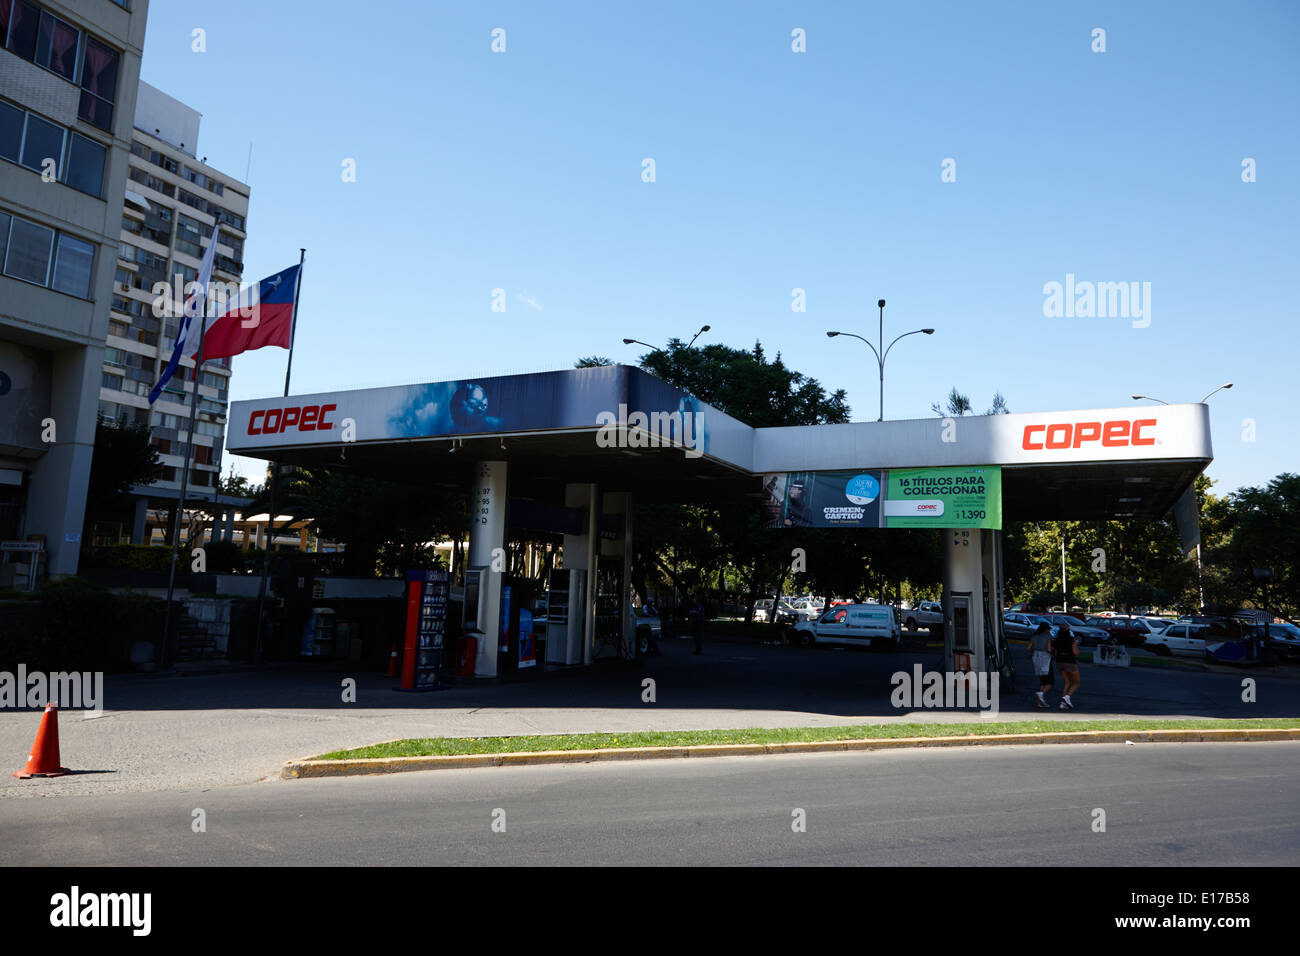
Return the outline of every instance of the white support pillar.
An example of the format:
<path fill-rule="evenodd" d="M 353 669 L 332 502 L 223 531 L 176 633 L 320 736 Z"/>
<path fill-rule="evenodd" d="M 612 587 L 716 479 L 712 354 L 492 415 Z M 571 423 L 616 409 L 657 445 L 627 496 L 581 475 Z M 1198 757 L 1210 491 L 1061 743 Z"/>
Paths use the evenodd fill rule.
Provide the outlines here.
<path fill-rule="evenodd" d="M 955 653 L 969 653 L 971 671 L 978 672 L 984 670 L 983 552 L 982 531 L 978 529 L 948 529 L 943 531 L 944 575 L 943 609 L 944 617 L 944 669 L 953 669 Z"/>
<path fill-rule="evenodd" d="M 505 548 L 507 505 L 507 461 L 486 461 L 476 464 L 471 495 L 471 516 L 469 550 L 466 568 L 482 570 L 479 593 L 481 633 L 477 634 L 478 642 L 475 670 L 475 677 L 497 677 L 500 630 L 500 605 L 503 571 L 493 570 L 495 550 Z M 496 563 L 499 568 L 504 563 L 498 559 Z"/>
<path fill-rule="evenodd" d="M 630 659 L 635 656 L 635 638 L 636 622 L 631 600 L 632 536 L 631 494 L 624 492 L 612 492 L 603 494 L 603 513 L 621 516 L 623 523 L 623 532 L 617 540 L 600 540 L 600 554 L 608 561 L 621 561 L 622 570 L 621 603 L 622 630 L 624 646 L 627 650 L 624 656 Z"/>
<path fill-rule="evenodd" d="M 569 618 L 563 663 L 570 665 L 591 663 L 595 624 L 595 586 L 596 551 L 598 540 L 599 493 L 595 483 L 566 484 L 565 491 L 565 507 L 585 509 L 586 525 L 582 535 L 565 535 L 563 545 L 563 567 L 571 572 Z"/>

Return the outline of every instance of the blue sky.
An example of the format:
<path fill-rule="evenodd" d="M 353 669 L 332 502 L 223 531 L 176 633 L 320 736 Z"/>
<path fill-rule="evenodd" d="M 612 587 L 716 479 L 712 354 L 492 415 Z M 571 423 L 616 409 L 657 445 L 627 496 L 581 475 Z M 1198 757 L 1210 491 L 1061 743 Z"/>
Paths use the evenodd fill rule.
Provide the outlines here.
<path fill-rule="evenodd" d="M 292 391 L 320 391 L 561 368 L 593 352 L 635 364 L 623 336 L 659 343 L 713 326 L 700 341 L 764 347 L 830 388 L 846 387 L 856 421 L 877 417 L 877 373 L 866 345 L 823 335 L 830 328 L 876 337 L 876 299 L 887 298 L 886 337 L 929 325 L 938 333 L 901 342 L 886 365 L 886 417 L 921 417 L 956 384 L 982 412 L 1000 389 L 1012 411 L 1125 406 L 1134 392 L 1191 402 L 1228 380 L 1236 386 L 1210 399 L 1219 493 L 1300 469 L 1294 414 L 1300 185 L 1300 3 L 816 3 L 383 3 L 231 0 L 222 4 L 152 3 L 141 77 L 204 113 L 198 155 L 242 178 L 252 142 L 246 281 L 284 269 L 307 247 Z M 1044 285 L 1072 273 L 1081 281 L 1151 283 L 1149 327 L 1121 318 L 1044 318 Z M 280 393 L 286 352 L 268 348 L 234 359 L 233 399 Z M 260 480 L 264 464 L 234 458 L 238 470 Z M 492 289 L 506 289 L 507 312 L 490 312 Z M 791 311 L 792 288 L 806 289 L 807 312 Z M 206 53 L 191 52 L 194 28 L 206 29 Z M 505 29 L 506 52 L 491 52 L 492 29 Z M 791 51 L 793 28 L 806 31 L 806 53 Z M 1241 181 L 1245 157 L 1255 159 L 1257 182 Z M 1106 52 L 1092 52 L 1094 28 L 1105 29 Z M 655 160 L 656 182 L 641 181 L 645 157 Z M 356 182 L 342 181 L 343 160 L 356 160 Z M 956 182 L 941 182 L 942 163 L 955 160 Z M 1243 420 L 1255 421 L 1255 441 L 1243 441 Z"/>

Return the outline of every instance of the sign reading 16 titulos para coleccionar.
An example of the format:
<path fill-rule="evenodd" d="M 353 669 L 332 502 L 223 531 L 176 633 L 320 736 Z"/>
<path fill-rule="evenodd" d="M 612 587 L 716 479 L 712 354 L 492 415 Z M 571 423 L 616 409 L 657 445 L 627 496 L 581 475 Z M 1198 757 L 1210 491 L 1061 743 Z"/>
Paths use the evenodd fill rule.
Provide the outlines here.
<path fill-rule="evenodd" d="M 890 469 L 887 473 L 887 489 L 884 509 L 885 528 L 908 528 L 923 527 L 1000 529 L 1002 525 L 1001 468 L 996 466 L 911 469 Z"/>

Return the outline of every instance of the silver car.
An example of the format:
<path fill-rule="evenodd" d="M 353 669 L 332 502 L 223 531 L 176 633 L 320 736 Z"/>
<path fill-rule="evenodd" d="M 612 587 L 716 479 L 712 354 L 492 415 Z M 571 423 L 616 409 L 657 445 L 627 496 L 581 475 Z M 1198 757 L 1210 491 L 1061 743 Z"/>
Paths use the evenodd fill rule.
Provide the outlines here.
<path fill-rule="evenodd" d="M 1021 613 L 1008 613 L 1003 616 L 1003 629 L 1008 638 L 1027 638 L 1035 632 L 1038 622 L 1029 615 Z"/>
<path fill-rule="evenodd" d="M 1067 625 L 1080 645 L 1111 643 L 1111 637 L 1108 632 L 1098 627 L 1086 625 L 1074 618 L 1061 614 L 1046 614 L 1035 616 L 1040 620 L 1045 620 L 1056 629 L 1063 624 Z"/>

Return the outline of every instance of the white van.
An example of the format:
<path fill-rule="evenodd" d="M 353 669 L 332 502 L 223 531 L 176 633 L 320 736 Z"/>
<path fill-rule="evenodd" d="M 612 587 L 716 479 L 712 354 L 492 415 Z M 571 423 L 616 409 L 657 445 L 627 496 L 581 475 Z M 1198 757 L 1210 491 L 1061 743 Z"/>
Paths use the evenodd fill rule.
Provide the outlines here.
<path fill-rule="evenodd" d="M 900 645 L 901 633 L 892 607 L 885 605 L 854 604 L 834 606 L 828 609 L 816 621 L 802 621 L 795 624 L 792 638 L 804 647 L 817 643 L 869 647 L 885 647 L 895 651 Z"/>

